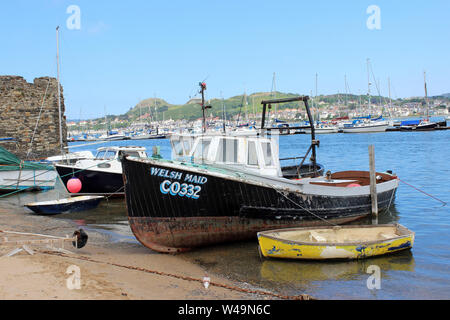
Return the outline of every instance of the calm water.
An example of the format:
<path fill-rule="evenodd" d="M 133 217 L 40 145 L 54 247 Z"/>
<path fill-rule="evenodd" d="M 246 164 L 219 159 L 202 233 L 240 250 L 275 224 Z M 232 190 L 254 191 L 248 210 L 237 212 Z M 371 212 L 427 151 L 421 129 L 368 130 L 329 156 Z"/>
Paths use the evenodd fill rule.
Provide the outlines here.
<path fill-rule="evenodd" d="M 399 222 L 417 233 L 414 250 L 389 256 L 353 262 L 311 262 L 260 260 L 257 250 L 257 241 L 229 244 L 200 249 L 180 256 L 200 265 L 208 271 L 261 288 L 265 288 L 287 295 L 306 293 L 321 299 L 450 299 L 450 206 L 445 206 L 401 182 L 395 203 L 389 213 L 381 213 L 379 223 Z M 377 171 L 392 170 L 403 180 L 450 204 L 450 131 L 431 132 L 395 132 L 371 134 L 344 134 L 320 135 L 321 146 L 318 151 L 318 160 L 329 170 L 368 170 L 368 145 L 375 145 Z M 128 226 L 124 203 L 120 200 L 114 200 L 102 203 L 97 210 L 57 217 L 56 219 L 71 219 L 111 235 L 114 241 L 136 242 Z M 309 135 L 298 135 L 280 137 L 280 157 L 299 156 L 305 152 L 309 142 Z M 17 207 L 27 202 L 52 197 L 56 198 L 64 192 L 60 187 L 48 193 L 15 196 L 0 201 L 0 205 L 9 207 L 27 214 L 25 209 Z M 170 145 L 167 140 L 111 142 L 107 145 L 143 145 L 151 153 L 152 147 L 158 144 L 164 157 L 170 157 Z M 365 272 L 370 265 L 378 265 L 381 270 L 381 290 L 368 290 L 366 283 L 370 275 Z M 76 150 L 93 150 L 103 145 L 95 145 Z"/>

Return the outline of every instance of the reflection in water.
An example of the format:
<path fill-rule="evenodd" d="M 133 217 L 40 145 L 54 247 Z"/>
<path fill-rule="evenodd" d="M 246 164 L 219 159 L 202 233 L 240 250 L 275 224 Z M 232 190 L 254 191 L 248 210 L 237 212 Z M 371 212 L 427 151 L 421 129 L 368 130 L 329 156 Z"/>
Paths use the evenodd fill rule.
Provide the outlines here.
<path fill-rule="evenodd" d="M 296 283 L 304 285 L 305 281 L 344 280 L 354 280 L 358 278 L 362 275 L 366 276 L 366 271 L 369 265 L 376 265 L 380 267 L 383 278 L 389 278 L 389 270 L 414 272 L 414 259 L 411 251 L 400 252 L 400 253 L 362 260 L 348 261 L 335 261 L 331 262 L 323 261 L 296 261 L 274 260 L 275 259 L 266 260 L 261 264 L 260 273 L 264 279 L 277 283 L 287 283 L 294 287 Z"/>

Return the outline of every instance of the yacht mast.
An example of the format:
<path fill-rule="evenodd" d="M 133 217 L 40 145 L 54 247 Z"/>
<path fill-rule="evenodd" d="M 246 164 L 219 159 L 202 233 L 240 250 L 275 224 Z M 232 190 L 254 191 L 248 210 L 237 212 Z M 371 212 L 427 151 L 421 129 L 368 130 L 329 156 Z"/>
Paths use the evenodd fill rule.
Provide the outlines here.
<path fill-rule="evenodd" d="M 62 123 L 61 102 L 61 97 L 60 78 L 60 74 L 59 53 L 59 26 L 57 26 L 56 31 L 57 54 L 56 58 L 57 60 L 57 89 L 58 101 L 59 121 L 59 129 L 60 141 L 61 155 L 64 154 L 63 136 L 62 129 Z"/>
<path fill-rule="evenodd" d="M 426 77 L 426 73 L 424 70 L 424 83 L 425 95 L 426 109 L 427 121 L 429 121 L 429 106 L 428 99 L 427 88 Z"/>
<path fill-rule="evenodd" d="M 370 112 L 371 103 L 371 99 L 370 84 L 371 86 L 370 79 L 370 72 L 369 67 L 370 59 L 367 59 L 367 68 L 368 84 L 368 111 Z"/>

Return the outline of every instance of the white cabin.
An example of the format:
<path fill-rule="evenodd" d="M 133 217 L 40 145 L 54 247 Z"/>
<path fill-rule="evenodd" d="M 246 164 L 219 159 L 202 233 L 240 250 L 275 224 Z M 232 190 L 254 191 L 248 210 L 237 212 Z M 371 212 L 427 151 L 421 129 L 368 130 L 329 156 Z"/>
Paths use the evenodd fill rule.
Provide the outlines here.
<path fill-rule="evenodd" d="M 218 135 L 198 135 L 194 136 L 190 135 L 180 136 L 171 140 L 174 160 L 188 161 L 196 163 L 200 163 L 220 165 L 232 167 L 266 176 L 271 176 L 282 177 L 282 173 L 280 165 L 278 143 L 273 139 L 255 136 L 235 136 L 216 134 Z"/>

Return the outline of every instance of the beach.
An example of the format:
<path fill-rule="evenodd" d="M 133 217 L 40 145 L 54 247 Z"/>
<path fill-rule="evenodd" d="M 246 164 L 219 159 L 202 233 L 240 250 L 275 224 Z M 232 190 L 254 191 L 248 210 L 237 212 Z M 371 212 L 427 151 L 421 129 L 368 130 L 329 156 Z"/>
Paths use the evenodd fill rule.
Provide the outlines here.
<path fill-rule="evenodd" d="M 9 300 L 148 300 L 205 300 L 254 299 L 258 296 L 211 285 L 207 290 L 201 280 L 207 275 L 201 267 L 185 260 L 178 256 L 155 253 L 139 244 L 131 243 L 111 243 L 107 236 L 94 231 L 88 231 L 89 239 L 85 248 L 79 249 L 64 247 L 74 253 L 72 255 L 50 252 L 41 247 L 33 256 L 23 251 L 11 257 L 0 257 L 0 300 Z M 71 236 L 78 227 L 74 222 L 53 219 L 48 217 L 18 215 L 0 207 L 0 230 L 35 233 L 58 236 Z M 232 287 L 237 285 L 228 280 L 214 275 L 208 274 L 212 282 Z M 79 269 L 80 289 L 73 288 L 75 273 L 66 273 L 75 268 Z M 4 255 L 9 252 L 2 246 L 0 253 Z M 8 247 L 10 252 L 16 247 Z"/>

